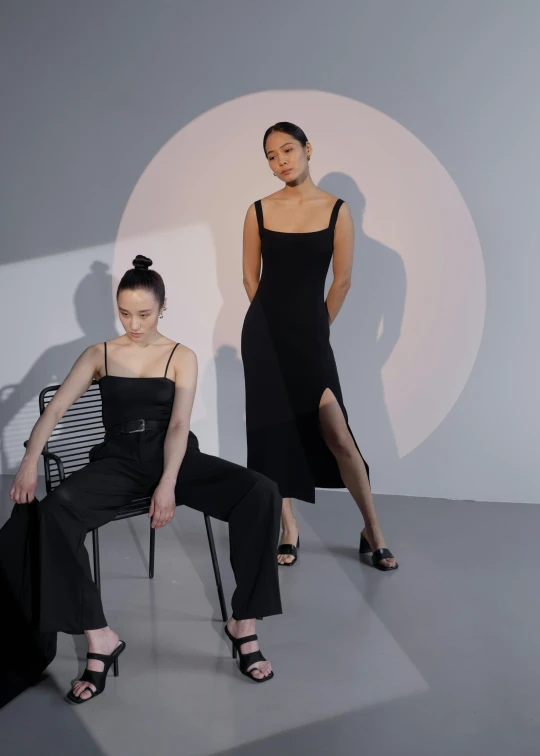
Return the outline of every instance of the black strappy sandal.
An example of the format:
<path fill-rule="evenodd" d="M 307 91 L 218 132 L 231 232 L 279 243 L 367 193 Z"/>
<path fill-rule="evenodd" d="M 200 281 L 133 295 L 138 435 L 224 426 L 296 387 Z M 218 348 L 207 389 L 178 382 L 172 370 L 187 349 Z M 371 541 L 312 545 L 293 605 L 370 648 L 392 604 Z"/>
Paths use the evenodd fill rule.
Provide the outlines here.
<path fill-rule="evenodd" d="M 262 683 L 271 679 L 275 676 L 273 670 L 268 676 L 261 678 L 256 678 L 253 674 L 258 668 L 248 669 L 251 665 L 257 662 L 266 660 L 260 650 L 248 653 L 241 653 L 240 646 L 248 642 L 253 642 L 259 640 L 256 634 L 237 639 L 233 637 L 225 624 L 225 632 L 232 644 L 232 655 L 233 659 L 239 658 L 238 665 L 241 673 L 249 678 L 256 683 Z"/>
<path fill-rule="evenodd" d="M 279 566 L 287 566 L 289 567 L 294 565 L 298 559 L 298 555 L 297 551 L 300 546 L 300 540 L 298 535 L 297 543 L 296 546 L 289 544 L 283 544 L 278 546 L 277 555 L 291 555 L 295 558 L 290 562 L 279 563 L 278 562 Z"/>
<path fill-rule="evenodd" d="M 85 668 L 83 675 L 77 680 L 88 682 L 95 686 L 96 690 L 94 691 L 89 687 L 84 690 L 89 690 L 91 695 L 84 699 L 78 696 L 73 693 L 73 688 L 67 693 L 65 697 L 67 701 L 73 704 L 80 704 L 88 701 L 102 693 L 105 688 L 107 673 L 111 666 L 114 665 L 114 675 L 116 678 L 119 674 L 118 658 L 127 646 L 124 641 L 120 641 L 117 647 L 112 654 L 108 655 L 87 652 L 87 659 L 95 659 L 104 662 L 104 669 L 100 672 L 95 671 Z"/>
<path fill-rule="evenodd" d="M 383 559 L 390 559 L 395 557 L 388 548 L 381 548 L 373 552 L 371 546 L 365 537 L 362 532 L 359 549 L 359 554 L 364 555 L 370 553 L 372 554 L 372 566 L 382 571 L 392 571 L 398 569 L 399 566 L 397 562 L 393 567 L 387 567 L 380 564 Z"/>

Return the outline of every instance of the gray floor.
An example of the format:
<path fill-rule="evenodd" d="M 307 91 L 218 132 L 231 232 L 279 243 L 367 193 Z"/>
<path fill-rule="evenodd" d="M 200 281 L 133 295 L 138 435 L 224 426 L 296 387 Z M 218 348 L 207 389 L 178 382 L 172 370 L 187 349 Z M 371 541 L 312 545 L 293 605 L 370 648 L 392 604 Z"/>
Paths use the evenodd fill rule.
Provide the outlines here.
<path fill-rule="evenodd" d="M 147 524 L 144 518 L 106 525 L 101 536 L 104 599 L 108 620 L 127 642 L 118 679 L 109 678 L 105 695 L 86 705 L 72 708 L 61 700 L 86 652 L 81 641 L 62 635 L 58 654 L 45 680 L 0 711 L 1 751 L 8 756 L 41 753 L 120 756 L 230 754 L 380 754 L 442 756 L 539 754 L 540 750 L 540 660 L 537 628 L 540 616 L 536 538 L 540 528 L 540 507 L 379 496 L 375 499 L 389 543 L 402 563 L 398 573 L 381 574 L 358 560 L 359 517 L 349 497 L 341 492 L 320 492 L 317 505 L 297 504 L 302 542 L 299 564 L 280 571 L 285 615 L 265 620 L 259 627 L 263 650 L 274 666 L 276 679 L 260 687 L 250 683 L 237 672 L 223 637 L 202 516 L 182 507 L 171 526 L 158 532 L 155 580 L 146 578 Z M 232 588 L 226 529 L 218 522 L 214 524 L 227 595 Z M 6 479 L 1 494 L 1 522 L 10 511 Z"/>

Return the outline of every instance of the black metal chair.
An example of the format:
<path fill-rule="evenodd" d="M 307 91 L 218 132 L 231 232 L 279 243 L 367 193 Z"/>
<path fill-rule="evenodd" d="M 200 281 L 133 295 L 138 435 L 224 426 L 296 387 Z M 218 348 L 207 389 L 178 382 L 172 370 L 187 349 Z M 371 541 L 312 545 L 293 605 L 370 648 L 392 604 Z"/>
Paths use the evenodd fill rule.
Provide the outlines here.
<path fill-rule="evenodd" d="M 89 463 L 89 451 L 104 439 L 105 431 L 102 421 L 101 397 L 98 384 L 94 381 L 85 394 L 70 407 L 54 430 L 42 453 L 44 460 L 46 490 L 49 494 L 68 476 Z M 223 621 L 227 622 L 227 613 L 217 555 L 210 517 L 204 514 L 205 524 Z M 151 498 L 136 499 L 118 511 L 115 521 L 149 513 Z M 100 570 L 99 533 L 97 528 L 92 531 L 93 553 L 94 581 L 99 591 L 101 585 Z M 60 386 L 55 385 L 44 388 L 39 395 L 39 409 L 42 414 Z M 155 544 L 155 530 L 150 525 L 149 570 L 149 578 L 154 578 Z"/>

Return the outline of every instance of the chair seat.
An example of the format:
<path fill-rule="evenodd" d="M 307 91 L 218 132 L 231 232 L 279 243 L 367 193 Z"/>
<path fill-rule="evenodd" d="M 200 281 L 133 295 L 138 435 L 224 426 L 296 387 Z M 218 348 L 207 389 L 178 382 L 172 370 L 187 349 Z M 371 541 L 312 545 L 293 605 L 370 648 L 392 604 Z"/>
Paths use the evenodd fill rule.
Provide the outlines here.
<path fill-rule="evenodd" d="M 137 516 L 139 515 L 148 514 L 149 510 L 149 505 L 145 506 L 135 507 L 127 507 L 122 509 L 118 511 L 114 519 L 115 520 L 121 520 Z"/>
<path fill-rule="evenodd" d="M 151 497 L 144 497 L 146 498 L 134 500 L 129 504 L 119 509 L 114 519 L 116 520 L 120 520 L 148 513 L 150 508 Z"/>
<path fill-rule="evenodd" d="M 134 500 L 129 504 L 119 509 L 114 519 L 119 520 L 148 513 L 150 508 L 151 497 L 145 497 L 143 498 Z"/>

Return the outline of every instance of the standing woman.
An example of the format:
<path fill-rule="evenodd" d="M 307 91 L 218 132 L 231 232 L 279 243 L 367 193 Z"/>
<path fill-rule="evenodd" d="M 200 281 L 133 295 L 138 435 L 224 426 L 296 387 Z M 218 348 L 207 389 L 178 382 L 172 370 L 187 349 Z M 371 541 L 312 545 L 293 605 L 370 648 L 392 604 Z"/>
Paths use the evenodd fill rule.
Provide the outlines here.
<path fill-rule="evenodd" d="M 345 203 L 318 188 L 310 177 L 309 166 L 312 148 L 303 130 L 291 123 L 281 122 L 269 128 L 264 136 L 263 146 L 271 171 L 285 184 L 282 189 L 249 207 L 244 226 L 243 268 L 244 284 L 251 303 L 245 319 L 242 334 L 242 356 L 245 370 L 248 467 L 263 473 L 277 482 L 282 498 L 282 537 L 278 552 L 279 565 L 295 564 L 299 542 L 298 528 L 291 506 L 291 497 L 315 502 L 315 487 L 348 489 L 359 507 L 365 522 L 360 541 L 360 553 L 372 553 L 372 565 L 384 571 L 397 569 L 397 562 L 386 546 L 374 507 L 369 482 L 369 471 L 349 427 L 335 362 L 329 340 L 330 324 L 335 320 L 350 287 L 353 257 L 354 229 L 350 211 Z M 334 279 L 325 303 L 324 296 L 325 278 L 332 259 Z"/>

